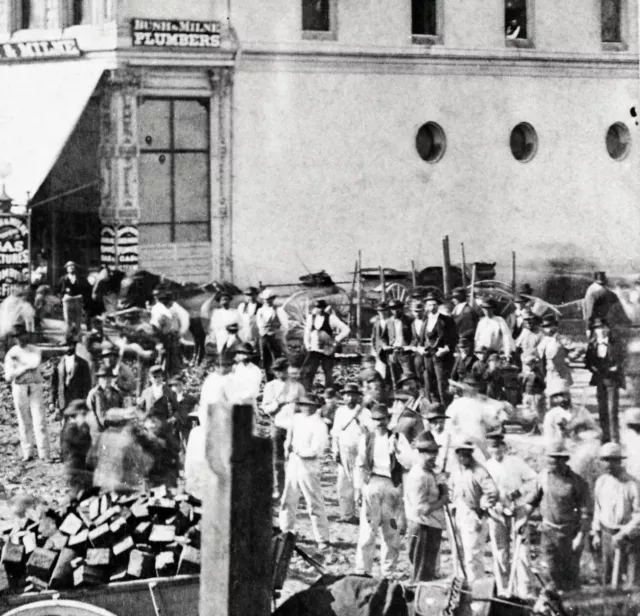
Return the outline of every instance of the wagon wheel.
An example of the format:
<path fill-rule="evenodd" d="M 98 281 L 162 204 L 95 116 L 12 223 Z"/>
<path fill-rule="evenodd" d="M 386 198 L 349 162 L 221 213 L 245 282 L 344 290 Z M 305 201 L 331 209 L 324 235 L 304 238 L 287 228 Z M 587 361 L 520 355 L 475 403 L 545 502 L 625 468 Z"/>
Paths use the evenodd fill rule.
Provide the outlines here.
<path fill-rule="evenodd" d="M 86 603 L 68 600 L 57 600 L 47 600 L 21 606 L 9 611 L 5 613 L 5 616 L 117 616 L 109 611 Z"/>
<path fill-rule="evenodd" d="M 390 284 L 386 285 L 386 299 L 389 301 L 395 300 L 399 300 L 404 303 L 409 297 L 409 290 L 405 286 L 399 283 L 395 282 Z"/>

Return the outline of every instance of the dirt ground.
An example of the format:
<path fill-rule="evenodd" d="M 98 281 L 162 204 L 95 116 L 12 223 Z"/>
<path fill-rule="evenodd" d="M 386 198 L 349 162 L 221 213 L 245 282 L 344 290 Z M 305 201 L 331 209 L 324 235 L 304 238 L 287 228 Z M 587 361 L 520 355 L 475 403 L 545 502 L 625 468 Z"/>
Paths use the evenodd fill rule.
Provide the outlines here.
<path fill-rule="evenodd" d="M 0 468 L 0 482 L 7 496 L 0 495 L 0 519 L 10 519 L 11 514 L 7 498 L 20 491 L 26 491 L 53 505 L 65 499 L 64 473 L 62 464 L 58 460 L 47 464 L 36 460 L 25 464 L 21 460 L 16 420 L 9 386 L 2 377 L 0 381 L 0 453 L 4 462 Z M 358 526 L 338 522 L 338 507 L 335 488 L 336 478 L 336 466 L 327 455 L 322 467 L 322 487 L 331 527 L 331 548 L 322 554 L 318 553 L 312 540 L 311 529 L 305 506 L 301 501 L 298 520 L 299 545 L 311 555 L 319 558 L 323 563 L 327 573 L 340 574 L 353 572 L 358 531 Z M 281 601 L 298 591 L 304 589 L 318 577 L 318 573 L 298 556 L 294 555 L 289 573 L 289 577 L 282 592 Z M 542 445 L 540 437 L 528 436 L 515 432 L 508 434 L 507 443 L 528 461 L 534 469 L 539 470 L 543 459 L 541 455 Z M 575 405 L 585 405 L 589 411 L 595 412 L 595 389 L 588 386 L 588 375 L 583 368 L 574 368 L 574 374 L 576 382 L 572 390 Z M 205 375 L 203 368 L 194 368 L 185 372 L 188 382 L 188 390 L 197 393 Z M 59 454 L 59 424 L 51 414 L 49 418 L 50 438 L 54 460 Z M 410 576 L 410 566 L 405 545 L 401 553 L 397 573 L 400 580 L 408 580 Z M 451 547 L 444 541 L 442 549 L 441 573 L 444 578 L 451 573 Z M 340 367 L 340 381 L 344 382 L 355 376 L 355 367 Z M 257 429 L 264 434 L 268 434 L 268 422 L 264 419 L 259 419 Z M 51 361 L 44 366 L 45 379 L 50 379 Z M 489 547 L 487 543 L 486 564 L 488 572 L 491 565 Z M 622 401 L 623 406 L 629 406 L 629 400 L 623 394 Z M 277 508 L 274 506 L 274 523 L 277 523 Z M 49 402 L 47 388 L 45 402 Z M 376 564 L 374 575 L 379 572 Z"/>

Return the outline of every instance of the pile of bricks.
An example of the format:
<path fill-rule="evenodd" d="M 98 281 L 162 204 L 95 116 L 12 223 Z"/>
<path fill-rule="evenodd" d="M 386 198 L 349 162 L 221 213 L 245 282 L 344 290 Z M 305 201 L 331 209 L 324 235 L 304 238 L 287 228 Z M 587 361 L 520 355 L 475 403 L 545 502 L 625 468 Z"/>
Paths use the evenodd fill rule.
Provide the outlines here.
<path fill-rule="evenodd" d="M 142 494 L 83 494 L 63 509 L 31 513 L 9 528 L 2 529 L 2 560 L 10 587 L 15 591 L 31 592 L 48 589 L 67 589 L 127 580 L 200 573 L 200 523 L 202 503 L 187 493 L 173 493 L 163 486 Z"/>

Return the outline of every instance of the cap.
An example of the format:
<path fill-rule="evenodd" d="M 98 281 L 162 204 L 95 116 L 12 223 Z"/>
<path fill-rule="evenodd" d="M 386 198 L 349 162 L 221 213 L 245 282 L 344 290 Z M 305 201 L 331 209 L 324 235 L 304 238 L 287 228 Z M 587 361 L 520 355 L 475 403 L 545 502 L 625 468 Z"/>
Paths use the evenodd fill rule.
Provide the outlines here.
<path fill-rule="evenodd" d="M 557 444 L 547 448 L 546 453 L 547 457 L 554 457 L 569 458 L 570 454 L 565 448 L 564 444 Z"/>
<path fill-rule="evenodd" d="M 396 382 L 396 386 L 399 387 L 409 381 L 417 381 L 417 377 L 412 373 L 405 373 L 400 376 L 400 377 Z"/>
<path fill-rule="evenodd" d="M 289 364 L 287 359 L 283 357 L 280 357 L 273 361 L 272 366 L 272 370 L 277 371 L 284 371 L 288 368 Z"/>
<path fill-rule="evenodd" d="M 277 294 L 271 289 L 267 288 L 262 292 L 262 296 L 265 300 L 277 297 Z"/>
<path fill-rule="evenodd" d="M 360 394 L 362 393 L 356 383 L 347 383 L 344 387 L 342 391 L 343 394 Z"/>
<path fill-rule="evenodd" d="M 625 457 L 622 452 L 622 448 L 616 443 L 611 442 L 607 442 L 600 447 L 599 453 L 599 457 L 603 459 L 620 459 Z"/>
<path fill-rule="evenodd" d="M 308 394 L 304 394 L 297 399 L 297 404 L 301 406 L 312 406 L 317 407 L 321 405 L 315 396 Z"/>
<path fill-rule="evenodd" d="M 551 379 L 547 384 L 546 390 L 545 392 L 547 396 L 563 395 L 569 393 L 569 388 L 565 380 L 561 379 Z"/>
<path fill-rule="evenodd" d="M 425 418 L 430 421 L 438 419 L 445 419 L 448 417 L 445 413 L 444 406 L 440 403 L 431 403 L 428 408 L 425 414 Z"/>
<path fill-rule="evenodd" d="M 438 452 L 439 447 L 435 441 L 433 434 L 429 431 L 422 431 L 415 439 L 414 444 L 414 448 L 419 451 Z"/>
<path fill-rule="evenodd" d="M 237 346 L 235 351 L 237 356 L 239 354 L 250 355 L 250 356 L 254 355 L 255 351 L 253 345 L 249 342 L 244 342 Z"/>
<path fill-rule="evenodd" d="M 626 409 L 624 416 L 624 420 L 626 425 L 635 425 L 640 426 L 640 408 L 636 407 Z"/>
<path fill-rule="evenodd" d="M 67 268 L 72 266 L 77 267 L 77 263 L 71 260 L 65 263 L 64 267 L 65 271 Z"/>
<path fill-rule="evenodd" d="M 389 418 L 389 411 L 387 406 L 383 404 L 377 404 L 372 407 L 371 415 L 372 419 L 385 419 Z"/>
<path fill-rule="evenodd" d="M 475 445 L 471 439 L 467 438 L 463 438 L 459 440 L 454 444 L 454 450 L 457 451 L 465 450 L 468 451 L 472 451 L 475 449 Z"/>

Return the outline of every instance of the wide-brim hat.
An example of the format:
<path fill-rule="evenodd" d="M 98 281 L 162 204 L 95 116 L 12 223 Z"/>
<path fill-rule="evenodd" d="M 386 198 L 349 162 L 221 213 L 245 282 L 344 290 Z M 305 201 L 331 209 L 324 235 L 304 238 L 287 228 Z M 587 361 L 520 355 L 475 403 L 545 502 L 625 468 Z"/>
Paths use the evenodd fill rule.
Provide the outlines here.
<path fill-rule="evenodd" d="M 255 350 L 253 346 L 250 342 L 244 342 L 236 347 L 235 351 L 236 355 L 238 354 L 242 354 L 251 356 L 255 354 Z"/>
<path fill-rule="evenodd" d="M 471 389 L 476 390 L 481 388 L 482 384 L 478 378 L 474 374 L 470 374 L 465 376 L 463 380 L 459 382 L 450 381 L 453 385 L 467 390 Z"/>
<path fill-rule="evenodd" d="M 343 388 L 341 393 L 344 394 L 356 394 L 358 395 L 363 394 L 356 383 L 347 383 Z"/>
<path fill-rule="evenodd" d="M 480 300 L 479 304 L 481 308 L 497 309 L 497 304 L 496 300 L 490 297 L 484 297 Z"/>
<path fill-rule="evenodd" d="M 401 375 L 399 379 L 396 381 L 396 387 L 400 387 L 404 384 L 409 381 L 417 381 L 418 380 L 416 375 L 412 373 L 406 373 L 402 375 Z"/>
<path fill-rule="evenodd" d="M 599 454 L 600 459 L 621 459 L 627 457 L 623 454 L 621 446 L 616 443 L 612 442 L 607 442 L 600 447 Z"/>
<path fill-rule="evenodd" d="M 438 444 L 435 441 L 433 434 L 429 431 L 423 431 L 415 438 L 413 446 L 416 450 L 420 451 L 424 451 L 437 452 L 439 448 Z"/>
<path fill-rule="evenodd" d="M 245 295 L 250 296 L 259 295 L 260 291 L 257 287 L 249 286 L 245 291 Z"/>
<path fill-rule="evenodd" d="M 67 261 L 62 268 L 66 270 L 69 267 L 73 266 L 74 267 L 78 267 L 77 263 L 71 260 L 69 261 Z"/>
<path fill-rule="evenodd" d="M 288 360 L 284 357 L 280 357 L 273 361 L 272 366 L 271 366 L 273 371 L 286 371 L 289 366 Z"/>
<path fill-rule="evenodd" d="M 395 300 L 390 301 L 388 305 L 389 309 L 400 309 L 404 308 L 404 304 L 401 300 L 397 299 L 393 299 Z"/>
<path fill-rule="evenodd" d="M 304 394 L 297 399 L 296 403 L 300 406 L 304 406 L 319 407 L 320 403 L 316 397 L 312 395 L 308 394 Z"/>
<path fill-rule="evenodd" d="M 471 439 L 463 438 L 455 442 L 453 447 L 454 451 L 472 451 L 476 448 L 474 443 Z"/>
<path fill-rule="evenodd" d="M 547 448 L 546 453 L 545 451 L 547 457 L 562 458 L 570 458 L 570 454 L 565 447 L 561 444 L 562 445 L 557 445 Z"/>
<path fill-rule="evenodd" d="M 162 367 L 158 365 L 154 365 L 149 369 L 149 373 L 150 375 L 159 374 L 163 374 L 163 369 Z"/>
<path fill-rule="evenodd" d="M 430 404 L 425 413 L 424 417 L 429 421 L 443 419 L 441 420 L 446 420 L 447 418 L 444 407 L 441 403 L 436 402 Z"/>
<path fill-rule="evenodd" d="M 374 405 L 371 411 L 371 415 L 372 419 L 388 419 L 390 416 L 389 410 L 387 406 L 379 403 Z"/>

